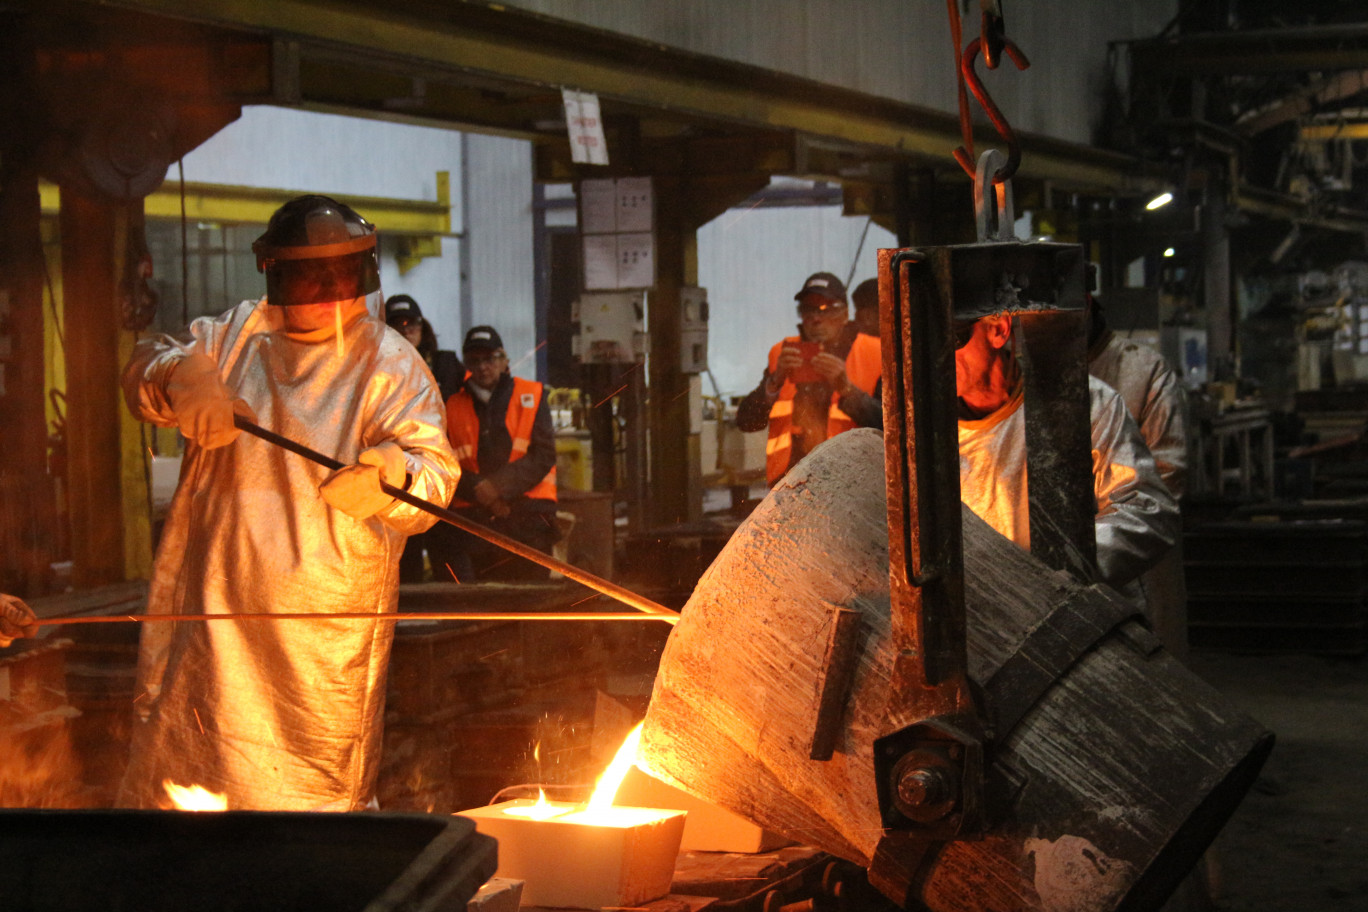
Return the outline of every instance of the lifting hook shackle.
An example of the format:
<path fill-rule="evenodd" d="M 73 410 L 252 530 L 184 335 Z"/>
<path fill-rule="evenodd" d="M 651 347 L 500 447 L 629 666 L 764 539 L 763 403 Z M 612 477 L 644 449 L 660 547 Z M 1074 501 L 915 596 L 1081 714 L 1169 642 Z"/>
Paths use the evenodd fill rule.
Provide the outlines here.
<path fill-rule="evenodd" d="M 1021 154 L 1020 145 L 1016 133 L 982 84 L 975 69 L 975 61 L 983 47 L 983 38 L 975 38 L 965 49 L 961 59 L 961 73 L 966 84 L 986 113 L 1001 137 L 1005 140 L 1008 148 L 1005 165 L 993 175 L 992 182 L 999 185 L 1011 179 L 1019 167 Z M 1020 71 L 1030 67 L 1029 61 L 1012 40 L 1003 38 L 1003 49 Z M 953 156 L 970 177 L 975 177 L 976 168 L 969 152 L 962 146 L 954 150 Z"/>

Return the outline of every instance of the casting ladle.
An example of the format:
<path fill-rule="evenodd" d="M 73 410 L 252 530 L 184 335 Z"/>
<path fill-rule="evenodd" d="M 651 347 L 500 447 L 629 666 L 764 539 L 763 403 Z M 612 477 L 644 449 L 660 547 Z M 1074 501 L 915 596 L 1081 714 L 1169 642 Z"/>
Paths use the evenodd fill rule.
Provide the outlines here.
<path fill-rule="evenodd" d="M 361 613 L 243 613 L 200 615 L 111 615 L 40 619 L 40 625 L 55 625 L 136 621 L 171 621 L 237 619 L 321 619 L 356 618 L 406 620 L 655 620 L 674 624 L 679 617 L 678 613 L 650 599 L 469 520 L 449 509 L 432 503 L 381 481 L 381 489 L 390 496 L 519 556 L 536 563 L 638 610 L 641 614 L 602 612 L 502 612 L 498 613 L 434 612 L 389 614 Z M 235 415 L 235 425 L 243 431 L 335 471 L 344 468 L 343 463 L 293 440 L 263 428 L 239 415 Z"/>

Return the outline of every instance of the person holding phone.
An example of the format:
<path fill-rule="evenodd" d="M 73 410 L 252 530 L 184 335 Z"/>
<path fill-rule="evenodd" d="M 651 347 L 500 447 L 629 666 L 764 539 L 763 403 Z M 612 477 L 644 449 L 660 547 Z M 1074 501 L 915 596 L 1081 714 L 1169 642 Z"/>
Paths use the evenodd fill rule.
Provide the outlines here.
<path fill-rule="evenodd" d="M 879 338 L 860 333 L 850 321 L 845 285 L 830 272 L 819 272 L 809 276 L 795 297 L 800 322 L 797 336 L 788 337 L 772 346 L 762 382 L 740 403 L 735 421 L 742 432 L 768 430 L 766 469 L 767 482 L 771 487 L 818 444 L 851 428 L 877 426 L 881 423 L 881 404 L 872 394 L 882 371 Z"/>

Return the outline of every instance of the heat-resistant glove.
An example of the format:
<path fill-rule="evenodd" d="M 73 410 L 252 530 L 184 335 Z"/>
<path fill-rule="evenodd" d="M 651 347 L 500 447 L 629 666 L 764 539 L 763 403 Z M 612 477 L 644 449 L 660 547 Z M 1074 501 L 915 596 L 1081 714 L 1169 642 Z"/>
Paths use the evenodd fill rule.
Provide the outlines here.
<path fill-rule="evenodd" d="M 334 472 L 320 485 L 320 493 L 330 506 L 358 519 L 368 518 L 388 506 L 394 499 L 380 488 L 381 480 L 394 487 L 403 488 L 407 475 L 407 462 L 403 449 L 391 440 L 362 451 L 358 456 L 357 462 Z"/>
<path fill-rule="evenodd" d="M 35 637 L 39 629 L 36 617 L 31 609 L 18 597 L 0 593 L 0 647 L 8 647 L 17 637 Z"/>
<path fill-rule="evenodd" d="M 187 438 L 207 450 L 231 444 L 240 433 L 234 422 L 235 412 L 254 422 L 256 417 L 252 409 L 241 399 L 235 399 L 220 378 L 217 364 L 205 354 L 192 353 L 181 360 L 172 371 L 166 383 L 166 392 L 181 432 Z"/>

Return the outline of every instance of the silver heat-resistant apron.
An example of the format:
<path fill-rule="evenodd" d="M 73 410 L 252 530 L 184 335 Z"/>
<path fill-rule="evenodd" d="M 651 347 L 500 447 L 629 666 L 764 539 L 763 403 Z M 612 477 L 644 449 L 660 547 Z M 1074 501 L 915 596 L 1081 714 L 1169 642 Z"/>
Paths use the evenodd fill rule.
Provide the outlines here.
<path fill-rule="evenodd" d="M 119 804 L 132 807 L 166 806 L 163 779 L 227 794 L 230 809 L 354 809 L 369 801 L 379 758 L 385 679 L 393 628 L 387 621 L 309 620 L 148 623 L 142 633 L 136 703 L 146 721 L 136 722 L 131 757 Z M 430 527 L 431 516 L 399 502 L 362 521 L 327 506 L 317 489 L 330 470 L 244 433 L 231 445 L 207 451 L 190 443 L 160 544 L 151 587 L 149 612 L 162 614 L 392 612 L 397 602 L 397 562 L 407 536 Z M 189 346 L 162 335 L 140 341 L 123 377 L 126 398 L 136 416 L 162 426 L 176 424 L 164 388 L 175 362 L 193 350 L 215 359 L 226 386 L 255 410 L 259 424 L 349 464 L 365 448 L 392 440 L 404 448 L 415 496 L 446 505 L 460 472 L 446 439 L 440 395 L 418 352 L 398 334 L 367 314 L 347 325 L 341 355 L 333 338 L 305 343 L 284 335 L 278 310 L 262 302 L 246 302 L 218 317 L 195 320 Z"/>

